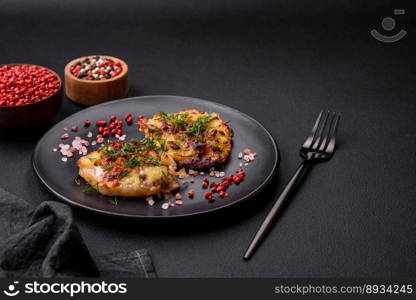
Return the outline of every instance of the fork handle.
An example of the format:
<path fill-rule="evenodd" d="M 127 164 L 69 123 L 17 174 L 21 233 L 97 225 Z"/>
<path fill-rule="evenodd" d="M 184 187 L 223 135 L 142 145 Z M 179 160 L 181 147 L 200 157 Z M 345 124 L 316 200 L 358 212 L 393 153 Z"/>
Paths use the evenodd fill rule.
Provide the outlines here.
<path fill-rule="evenodd" d="M 257 232 L 254 237 L 252 241 L 246 251 L 243 257 L 246 260 L 250 259 L 269 231 L 274 221 L 283 209 L 285 204 L 289 198 L 291 194 L 299 184 L 301 180 L 308 170 L 312 164 L 310 161 L 304 160 L 299 166 L 291 178 L 278 198 Z"/>

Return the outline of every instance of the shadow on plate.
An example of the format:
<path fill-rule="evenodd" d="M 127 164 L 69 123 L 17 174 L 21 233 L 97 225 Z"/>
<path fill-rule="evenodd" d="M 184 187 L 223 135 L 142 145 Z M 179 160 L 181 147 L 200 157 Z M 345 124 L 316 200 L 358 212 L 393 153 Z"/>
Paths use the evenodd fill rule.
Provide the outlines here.
<path fill-rule="evenodd" d="M 181 234 L 201 232 L 214 230 L 236 224 L 254 215 L 263 208 L 266 203 L 275 200 L 276 194 L 278 187 L 279 175 L 276 174 L 266 188 L 253 198 L 220 210 L 201 215 L 179 218 L 152 220 L 143 220 L 116 218 L 104 215 L 100 215 L 75 207 L 74 212 L 85 221 L 93 223 L 98 226 L 103 228 L 111 226 L 111 230 L 119 230 L 126 233 L 155 234 Z"/>

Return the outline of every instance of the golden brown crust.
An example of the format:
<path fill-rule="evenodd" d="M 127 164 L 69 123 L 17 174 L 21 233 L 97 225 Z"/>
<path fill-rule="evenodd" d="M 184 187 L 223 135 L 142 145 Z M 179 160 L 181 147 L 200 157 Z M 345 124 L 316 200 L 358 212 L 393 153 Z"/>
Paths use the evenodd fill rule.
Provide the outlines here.
<path fill-rule="evenodd" d="M 150 120 L 142 116 L 139 120 L 139 129 L 145 133 L 145 137 L 141 140 L 132 140 L 128 142 L 115 141 L 102 145 L 99 150 L 90 153 L 80 158 L 77 163 L 79 168 L 79 175 L 83 178 L 95 189 L 103 195 L 131 197 L 142 197 L 165 194 L 180 187 L 175 176 L 181 176 L 184 172 L 183 168 L 202 169 L 224 165 L 229 158 L 232 147 L 232 131 L 228 124 L 216 113 L 201 112 L 195 109 L 190 109 L 172 113 L 156 113 Z"/>
<path fill-rule="evenodd" d="M 124 153 L 120 150 L 127 143 L 118 142 L 114 142 L 109 145 L 107 149 L 101 149 L 90 153 L 80 158 L 77 163 L 79 168 L 79 175 L 101 194 L 111 196 L 136 197 L 144 197 L 152 195 L 162 195 L 170 192 L 180 187 L 175 176 L 169 172 L 169 167 L 161 163 L 156 164 L 150 163 L 146 159 L 152 156 L 154 150 L 144 150 L 143 155 L 134 154 L 140 162 L 135 165 L 125 166 L 130 162 L 133 155 Z M 109 157 L 108 153 L 115 154 Z M 120 152 L 109 152 L 118 150 Z M 171 167 L 176 169 L 176 166 Z"/>

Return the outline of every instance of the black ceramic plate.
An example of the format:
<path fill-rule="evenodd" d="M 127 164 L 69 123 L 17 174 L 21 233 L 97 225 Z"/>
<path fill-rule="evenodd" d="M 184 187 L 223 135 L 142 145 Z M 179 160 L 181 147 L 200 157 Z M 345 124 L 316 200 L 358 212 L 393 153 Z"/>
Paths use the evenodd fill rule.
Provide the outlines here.
<path fill-rule="evenodd" d="M 70 204 L 100 213 L 118 216 L 137 218 L 158 218 L 181 217 L 211 212 L 237 203 L 250 198 L 262 189 L 271 179 L 277 167 L 279 158 L 276 144 L 273 138 L 262 125 L 250 117 L 232 108 L 217 103 L 193 98 L 176 96 L 144 96 L 109 102 L 83 110 L 67 118 L 56 125 L 41 138 L 36 147 L 33 156 L 33 165 L 36 173 L 47 188 L 60 198 Z M 63 142 L 59 139 L 65 127 L 70 128 L 75 125 L 79 126 L 79 131 L 74 133 L 69 130 L 70 138 L 63 143 L 70 143 L 75 135 L 85 138 L 90 130 L 95 136 L 97 132 L 95 121 L 104 118 L 108 119 L 111 114 L 115 114 L 120 118 L 124 118 L 125 113 L 130 112 L 136 116 L 140 114 L 149 117 L 160 111 L 173 112 L 188 108 L 195 108 L 203 111 L 220 113 L 224 120 L 229 121 L 234 133 L 231 157 L 224 170 L 225 174 L 234 174 L 243 162 L 243 168 L 246 172 L 245 180 L 238 186 L 234 185 L 229 188 L 229 198 L 218 198 L 213 202 L 209 202 L 201 195 L 205 191 L 201 187 L 202 176 L 197 176 L 194 183 L 182 188 L 184 205 L 171 207 L 165 211 L 161 206 L 165 200 L 157 200 L 154 206 L 149 206 L 143 198 L 118 198 L 119 202 L 115 206 L 113 197 L 103 196 L 96 193 L 83 193 L 84 184 L 79 185 L 74 182 L 78 172 L 76 164 L 77 154 L 66 162 L 62 162 L 60 152 L 51 151 Z M 250 148 L 258 154 L 255 161 L 246 166 L 243 161 L 238 158 L 238 153 L 246 148 Z M 123 125 L 128 138 L 143 137 L 135 125 Z M 194 199 L 188 199 L 186 191 L 191 187 L 196 193 Z M 91 120 L 93 123 L 90 128 L 83 128 L 83 120 Z M 220 179 L 209 177 L 218 181 Z"/>

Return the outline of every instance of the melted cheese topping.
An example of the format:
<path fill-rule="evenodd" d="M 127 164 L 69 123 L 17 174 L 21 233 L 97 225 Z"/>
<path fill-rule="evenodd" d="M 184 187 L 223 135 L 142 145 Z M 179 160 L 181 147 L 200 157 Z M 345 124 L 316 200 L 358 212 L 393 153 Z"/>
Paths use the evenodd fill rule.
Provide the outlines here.
<path fill-rule="evenodd" d="M 109 165 L 105 163 L 106 157 L 101 151 L 94 151 L 82 157 L 78 160 L 79 174 L 85 180 L 94 188 L 103 195 L 113 196 L 136 197 L 144 197 L 152 195 L 160 195 L 168 193 L 180 187 L 175 176 L 170 174 L 167 166 L 159 165 L 144 164 L 130 169 L 124 176 L 120 177 L 121 171 L 116 171 L 118 167 L 117 162 L 111 170 L 105 170 Z"/>
<path fill-rule="evenodd" d="M 232 132 L 227 123 L 223 121 L 217 113 L 208 113 L 193 109 L 189 110 L 183 110 L 176 113 L 167 114 L 161 113 L 156 114 L 150 119 L 142 118 L 139 123 L 139 129 L 144 132 L 146 137 L 157 137 L 164 141 L 168 153 L 175 161 L 179 167 L 185 167 L 193 169 L 201 169 L 224 164 L 229 157 L 232 147 Z M 206 122 L 201 122 L 201 120 L 206 120 Z"/>

